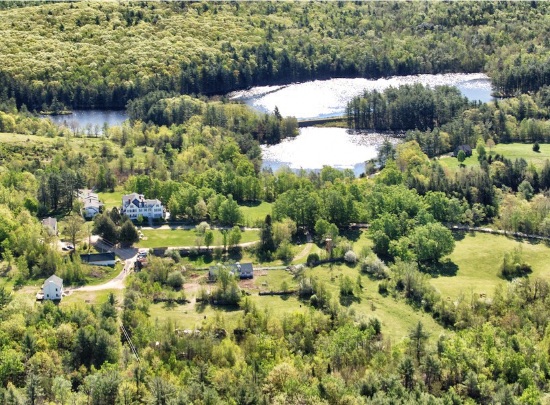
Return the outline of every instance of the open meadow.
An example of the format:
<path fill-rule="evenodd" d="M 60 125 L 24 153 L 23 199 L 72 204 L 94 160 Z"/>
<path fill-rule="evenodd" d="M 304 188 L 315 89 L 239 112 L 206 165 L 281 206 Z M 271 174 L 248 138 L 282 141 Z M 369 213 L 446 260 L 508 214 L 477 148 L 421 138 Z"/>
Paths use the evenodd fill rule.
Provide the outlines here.
<path fill-rule="evenodd" d="M 545 161 L 550 159 L 550 144 L 540 144 L 540 148 L 539 152 L 534 152 L 532 149 L 534 144 L 528 143 L 510 143 L 508 144 L 498 144 L 490 150 L 486 148 L 488 154 L 494 155 L 498 154 L 513 161 L 517 159 L 522 158 L 526 160 L 528 164 L 532 164 L 539 169 L 543 167 Z M 450 169 L 457 169 L 461 166 L 457 159 L 457 158 L 447 155 L 443 155 L 438 160 L 441 165 Z M 472 156 L 466 158 L 462 164 L 466 167 L 470 167 L 479 166 L 478 155 L 474 147 Z"/>
<path fill-rule="evenodd" d="M 167 247 L 198 246 L 205 247 L 203 238 L 199 238 L 195 230 L 179 229 L 144 229 L 142 230 L 144 237 L 136 246 L 142 248 Z M 259 234 L 257 230 L 246 230 L 241 233 L 241 239 L 240 243 L 245 243 L 259 240 Z M 216 229 L 213 230 L 214 236 L 214 241 L 212 246 L 223 246 L 223 236 L 220 230 Z"/>
<path fill-rule="evenodd" d="M 521 247 L 525 259 L 532 266 L 533 272 L 528 277 L 533 278 L 540 277 L 550 281 L 550 263 L 548 259 L 550 255 L 550 248 L 543 242 L 527 240 L 520 240 L 500 235 L 473 233 L 455 233 L 456 246 L 452 254 L 447 257 L 448 261 L 444 266 L 440 266 L 442 274 L 432 279 L 431 284 L 444 296 L 448 296 L 454 299 L 461 294 L 485 294 L 491 297 L 496 286 L 507 282 L 499 274 L 505 253 L 510 252 L 517 247 Z"/>

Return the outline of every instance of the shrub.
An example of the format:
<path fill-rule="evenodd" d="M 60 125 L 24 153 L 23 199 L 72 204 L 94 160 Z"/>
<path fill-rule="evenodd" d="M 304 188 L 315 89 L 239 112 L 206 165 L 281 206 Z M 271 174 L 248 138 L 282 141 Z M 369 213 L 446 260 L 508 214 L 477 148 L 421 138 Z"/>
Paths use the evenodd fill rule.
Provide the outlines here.
<path fill-rule="evenodd" d="M 316 253 L 310 253 L 308 256 L 306 261 L 307 265 L 311 267 L 312 266 L 319 262 L 319 255 Z"/>
<path fill-rule="evenodd" d="M 512 279 L 518 277 L 522 277 L 532 272 L 532 268 L 529 264 L 525 262 L 523 258 L 521 246 L 516 248 L 511 252 L 506 253 L 504 256 L 503 262 L 501 266 L 501 273 L 502 277 L 508 279 Z"/>
<path fill-rule="evenodd" d="M 179 263 L 181 260 L 181 256 L 178 250 L 172 249 L 166 252 L 166 256 L 170 257 L 174 262 L 175 263 Z"/>
<path fill-rule="evenodd" d="M 289 242 L 288 241 L 284 241 L 279 247 L 276 252 L 275 255 L 277 259 L 281 260 L 286 263 L 290 263 L 292 261 L 293 255 L 291 247 Z"/>
<path fill-rule="evenodd" d="M 501 276 L 509 280 L 518 277 L 523 277 L 532 272 L 531 266 L 523 259 L 523 253 L 521 247 L 515 248 L 513 252 L 508 252 L 504 255 L 504 259 L 501 266 L 500 270 Z"/>
<path fill-rule="evenodd" d="M 166 284 L 173 288 L 175 290 L 180 290 L 184 282 L 184 278 L 180 271 L 177 270 L 170 273 L 169 274 L 167 278 Z"/>
<path fill-rule="evenodd" d="M 343 296 L 354 296 L 353 291 L 354 287 L 353 282 L 348 276 L 344 276 L 344 277 L 340 279 L 340 295 Z"/>
<path fill-rule="evenodd" d="M 387 281 L 383 281 L 379 283 L 378 288 L 378 292 L 382 295 L 387 295 L 388 293 L 388 285 Z"/>
<path fill-rule="evenodd" d="M 311 279 L 305 277 L 300 280 L 299 285 L 298 294 L 300 298 L 306 298 L 311 297 L 314 293 L 313 285 L 312 284 Z"/>
<path fill-rule="evenodd" d="M 346 263 L 355 264 L 357 261 L 357 255 L 352 250 L 348 250 L 344 255 L 344 260 Z"/>
<path fill-rule="evenodd" d="M 388 271 L 387 267 L 382 260 L 380 260 L 376 254 L 372 253 L 364 259 L 361 264 L 361 272 L 365 273 L 377 279 L 384 279 L 388 277 Z"/>

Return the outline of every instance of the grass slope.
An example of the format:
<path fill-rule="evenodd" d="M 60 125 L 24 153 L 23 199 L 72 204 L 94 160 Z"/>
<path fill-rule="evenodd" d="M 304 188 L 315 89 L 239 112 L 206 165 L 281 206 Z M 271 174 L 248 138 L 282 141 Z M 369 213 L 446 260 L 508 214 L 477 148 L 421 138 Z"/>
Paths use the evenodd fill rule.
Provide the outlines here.
<path fill-rule="evenodd" d="M 516 159 L 523 158 L 530 164 L 534 165 L 540 169 L 544 164 L 545 160 L 550 159 L 550 144 L 540 144 L 540 151 L 535 153 L 532 149 L 533 144 L 515 143 L 511 143 L 509 144 L 498 144 L 489 152 L 493 155 L 497 154 L 504 155 L 504 157 L 513 161 Z M 450 169 L 457 169 L 460 167 L 457 159 L 453 157 L 444 156 L 439 159 L 441 165 Z M 474 149 L 472 156 L 465 159 L 463 164 L 467 167 L 479 166 L 477 151 Z"/>
<path fill-rule="evenodd" d="M 149 248 L 160 247 L 198 246 L 196 245 L 197 235 L 194 230 L 172 229 L 144 229 L 142 231 L 146 239 L 140 241 L 137 245 L 137 247 Z M 250 242 L 259 240 L 259 236 L 258 231 L 244 231 L 241 235 L 241 243 Z M 214 230 L 214 241 L 213 245 L 223 245 L 223 236 L 219 230 Z M 201 246 L 205 247 L 204 242 L 201 240 Z"/>
<path fill-rule="evenodd" d="M 529 277 L 534 278 L 539 277 L 550 280 L 550 264 L 548 260 L 550 253 L 550 248 L 543 243 L 532 243 L 528 241 L 522 241 L 504 236 L 479 233 L 467 233 L 462 240 L 457 241 L 454 252 L 448 257 L 452 264 L 456 265 L 456 275 L 446 276 L 440 276 L 431 280 L 432 285 L 438 289 L 444 297 L 456 298 L 463 293 L 467 295 L 472 293 L 492 295 L 496 286 L 506 281 L 499 276 L 499 270 L 505 253 L 511 251 L 518 246 L 522 247 L 524 259 L 533 267 L 533 272 Z"/>

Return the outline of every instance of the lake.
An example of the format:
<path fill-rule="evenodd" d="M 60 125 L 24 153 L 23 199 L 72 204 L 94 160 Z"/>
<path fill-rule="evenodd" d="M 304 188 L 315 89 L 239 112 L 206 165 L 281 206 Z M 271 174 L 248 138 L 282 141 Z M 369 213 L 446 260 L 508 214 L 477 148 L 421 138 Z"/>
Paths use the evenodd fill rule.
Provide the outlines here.
<path fill-rule="evenodd" d="M 112 110 L 74 110 L 72 114 L 66 115 L 50 115 L 46 117 L 49 118 L 55 123 L 59 125 L 64 125 L 70 128 L 74 125 L 78 125 L 79 131 L 90 135 L 101 134 L 106 123 L 109 127 L 122 124 L 128 117 L 126 111 Z"/>
<path fill-rule="evenodd" d="M 314 81 L 283 86 L 264 86 L 229 94 L 232 99 L 242 101 L 251 107 L 262 112 L 272 112 L 276 105 L 283 116 L 294 116 L 301 120 L 306 119 L 331 117 L 344 115 L 347 102 L 356 96 L 362 94 L 365 89 L 382 91 L 391 86 L 396 87 L 406 84 L 420 83 L 431 86 L 446 85 L 456 86 L 464 96 L 472 100 L 487 102 L 492 100 L 490 79 L 484 74 L 444 74 L 434 75 L 399 76 L 375 80 L 361 79 L 335 79 L 320 81 Z M 352 132 L 342 128 L 320 128 L 310 127 L 300 129 L 300 133 L 296 138 L 288 139 L 277 145 L 263 145 L 263 167 L 275 170 L 284 166 L 294 169 L 319 170 L 324 165 L 352 169 L 357 176 L 364 171 L 364 162 L 377 156 L 377 147 L 388 134 Z M 391 138 L 394 143 L 399 141 L 395 138 Z"/>
<path fill-rule="evenodd" d="M 231 93 L 229 97 L 234 100 L 240 100 L 255 109 L 264 112 L 272 112 L 277 105 L 282 115 L 306 119 L 339 116 L 343 115 L 347 102 L 367 89 L 382 91 L 391 86 L 395 87 L 406 84 L 420 83 L 431 86 L 444 85 L 455 85 L 468 99 L 486 102 L 492 100 L 490 79 L 484 74 L 444 74 L 434 75 L 398 76 L 373 80 L 359 78 L 320 80 L 281 86 L 264 86 Z M 339 128 L 311 128 L 302 128 L 298 137 L 284 141 L 278 145 L 262 146 L 264 161 L 263 166 L 275 170 L 285 165 L 293 169 L 319 170 L 323 165 L 353 169 L 357 176 L 364 171 L 364 162 L 376 156 L 378 146 L 387 135 L 372 132 L 366 133 L 355 133 Z M 55 123 L 68 125 L 78 125 L 80 131 L 90 135 L 101 134 L 105 123 L 110 126 L 122 124 L 128 117 L 125 111 L 99 110 L 75 110 L 72 115 L 49 116 Z"/>
<path fill-rule="evenodd" d="M 247 90 L 230 93 L 229 97 L 234 100 L 240 100 L 253 108 L 262 112 L 272 112 L 277 106 L 282 116 L 293 116 L 299 119 L 325 118 L 344 115 L 346 105 L 353 97 L 362 94 L 364 90 L 375 90 L 382 91 L 390 86 L 397 87 L 401 85 L 419 83 L 432 87 L 442 85 L 456 86 L 468 99 L 484 102 L 492 100 L 490 79 L 486 74 L 451 74 L 429 75 L 397 76 L 372 80 L 362 78 L 319 80 L 282 86 L 265 86 L 257 87 Z"/>
<path fill-rule="evenodd" d="M 325 165 L 340 169 L 352 169 L 357 177 L 364 172 L 366 161 L 376 157 L 378 147 L 386 138 L 396 144 L 399 139 L 384 134 L 371 131 L 365 132 L 350 131 L 344 128 L 323 128 L 307 127 L 300 130 L 300 135 L 295 138 L 289 138 L 276 145 L 262 145 L 263 167 L 270 168 L 274 171 L 282 167 L 288 167 L 296 171 L 300 169 L 309 170 L 319 170 Z"/>

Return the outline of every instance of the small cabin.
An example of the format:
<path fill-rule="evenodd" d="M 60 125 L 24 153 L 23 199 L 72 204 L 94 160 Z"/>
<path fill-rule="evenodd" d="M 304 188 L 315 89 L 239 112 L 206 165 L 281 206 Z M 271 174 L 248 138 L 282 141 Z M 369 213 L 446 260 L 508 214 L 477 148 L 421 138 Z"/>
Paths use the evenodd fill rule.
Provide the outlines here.
<path fill-rule="evenodd" d="M 466 157 L 468 157 L 472 156 L 472 148 L 468 145 L 460 145 L 454 150 L 453 155 L 453 157 L 457 157 L 459 152 L 462 150 L 465 154 Z"/>

